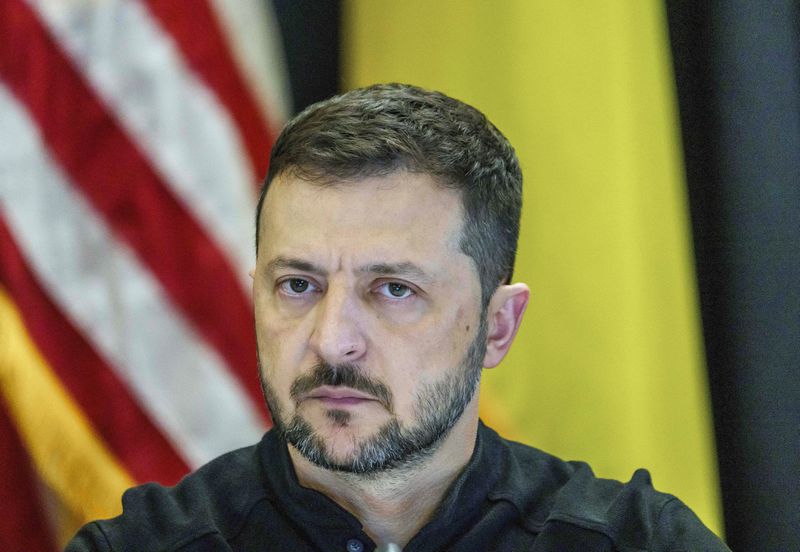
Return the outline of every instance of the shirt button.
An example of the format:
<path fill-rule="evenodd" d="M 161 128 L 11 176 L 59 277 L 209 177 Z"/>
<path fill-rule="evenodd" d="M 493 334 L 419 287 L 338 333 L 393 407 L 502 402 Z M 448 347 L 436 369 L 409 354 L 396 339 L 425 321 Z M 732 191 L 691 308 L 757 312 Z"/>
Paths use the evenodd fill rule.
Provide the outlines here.
<path fill-rule="evenodd" d="M 364 548 L 363 544 L 360 540 L 356 539 L 349 539 L 346 544 L 346 548 L 347 552 L 363 552 Z"/>

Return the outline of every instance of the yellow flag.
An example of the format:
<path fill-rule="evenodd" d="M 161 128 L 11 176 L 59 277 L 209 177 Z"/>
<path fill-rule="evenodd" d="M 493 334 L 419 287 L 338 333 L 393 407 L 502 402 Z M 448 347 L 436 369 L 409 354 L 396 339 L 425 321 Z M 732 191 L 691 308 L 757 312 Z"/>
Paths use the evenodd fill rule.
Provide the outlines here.
<path fill-rule="evenodd" d="M 342 58 L 345 89 L 385 81 L 408 82 L 443 91 L 478 107 L 503 131 L 518 151 L 526 182 L 516 279 L 532 286 L 532 301 L 513 351 L 500 367 L 484 375 L 481 402 L 482 418 L 505 435 L 568 459 L 587 460 L 600 476 L 626 480 L 638 466 L 649 468 L 657 489 L 679 495 L 715 532 L 721 532 L 718 486 L 692 260 L 691 243 L 665 16 L 661 2 L 646 0 L 580 1 L 350 0 L 345 3 Z"/>
<path fill-rule="evenodd" d="M 0 286 L 0 385 L 0 399 L 7 404 L 11 416 L 19 429 L 21 438 L 29 451 L 37 474 L 43 484 L 43 490 L 49 497 L 50 514 L 57 530 L 56 538 L 63 547 L 81 525 L 95 519 L 112 517 L 121 513 L 120 497 L 125 490 L 134 485 L 133 479 L 96 434 L 90 423 L 61 384 L 26 331 L 18 309 L 4 288 Z"/>

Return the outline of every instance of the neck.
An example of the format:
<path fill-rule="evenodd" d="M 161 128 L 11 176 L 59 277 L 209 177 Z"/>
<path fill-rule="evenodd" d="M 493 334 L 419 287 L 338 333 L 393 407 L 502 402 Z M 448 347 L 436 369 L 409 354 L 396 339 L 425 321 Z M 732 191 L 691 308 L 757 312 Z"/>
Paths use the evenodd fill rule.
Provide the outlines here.
<path fill-rule="evenodd" d="M 364 530 L 379 546 L 391 543 L 404 547 L 422 527 L 428 523 L 452 484 L 468 463 L 473 451 L 477 429 L 477 405 L 470 405 L 452 430 L 432 454 L 414 465 L 401 467 L 376 474 L 363 475 L 330 471 L 319 467 L 306 460 L 293 446 L 288 447 L 300 485 L 322 492 L 356 517 L 362 523 Z"/>

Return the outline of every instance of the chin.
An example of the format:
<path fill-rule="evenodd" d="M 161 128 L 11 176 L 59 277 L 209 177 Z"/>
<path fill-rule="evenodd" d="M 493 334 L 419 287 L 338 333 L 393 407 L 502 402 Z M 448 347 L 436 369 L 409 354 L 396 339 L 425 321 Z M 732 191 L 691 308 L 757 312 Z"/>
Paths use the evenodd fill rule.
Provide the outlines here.
<path fill-rule="evenodd" d="M 343 439 L 334 438 L 325 440 L 325 454 L 327 467 L 331 468 L 331 464 L 339 466 L 351 466 L 357 459 L 360 448 L 359 443 L 352 440 L 348 442 Z"/>
<path fill-rule="evenodd" d="M 338 451 L 349 451 L 344 454 L 354 454 L 361 444 L 377 434 L 380 427 L 368 421 L 360 420 L 339 411 L 328 411 L 325 420 L 316 428 L 316 433 L 325 443 L 331 453 Z"/>

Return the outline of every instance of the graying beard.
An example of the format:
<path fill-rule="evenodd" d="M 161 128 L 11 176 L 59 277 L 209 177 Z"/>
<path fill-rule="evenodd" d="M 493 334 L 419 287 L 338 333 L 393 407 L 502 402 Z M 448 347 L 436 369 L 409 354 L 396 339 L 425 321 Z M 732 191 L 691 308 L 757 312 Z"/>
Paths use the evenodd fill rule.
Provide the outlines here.
<path fill-rule="evenodd" d="M 329 455 L 324 441 L 303 418 L 296 413 L 285 427 L 280 423 L 282 419 L 277 409 L 273 418 L 276 426 L 287 442 L 292 444 L 307 460 L 320 467 L 333 471 L 369 476 L 384 471 L 413 465 L 432 455 L 459 419 L 476 392 L 480 378 L 487 328 L 485 313 L 481 318 L 478 333 L 469 348 L 462 365 L 464 369 L 450 374 L 443 380 L 431 386 L 423 388 L 415 398 L 415 403 L 424 415 L 417 426 L 405 433 L 396 418 L 386 423 L 377 434 L 365 441 L 349 462 L 336 462 Z M 349 420 L 349 413 L 331 409 L 325 414 L 336 423 L 344 426 Z M 271 405 L 278 405 L 272 396 L 268 385 L 262 381 L 262 387 Z M 449 406 L 444 413 L 438 409 L 444 404 Z M 348 415 L 346 421 L 342 414 Z"/>
<path fill-rule="evenodd" d="M 283 432 L 285 438 L 306 458 L 314 464 L 329 470 L 362 475 L 367 475 L 414 464 L 432 455 L 461 416 L 474 395 L 480 375 L 480 364 L 473 364 L 465 374 L 451 374 L 445 380 L 423 390 L 415 402 L 425 414 L 416 427 L 405 433 L 397 420 L 393 419 L 382 427 L 378 434 L 368 439 L 349 462 L 336 462 L 330 456 L 323 440 L 302 417 L 296 414 Z M 325 414 L 337 424 L 341 419 L 339 413 L 349 416 L 346 412 L 331 410 Z M 452 396 L 456 399 L 441 417 L 438 408 Z"/>
<path fill-rule="evenodd" d="M 343 410 L 331 409 L 326 411 L 326 417 L 332 421 L 332 422 L 341 427 L 346 427 L 352 417 L 350 413 Z"/>

